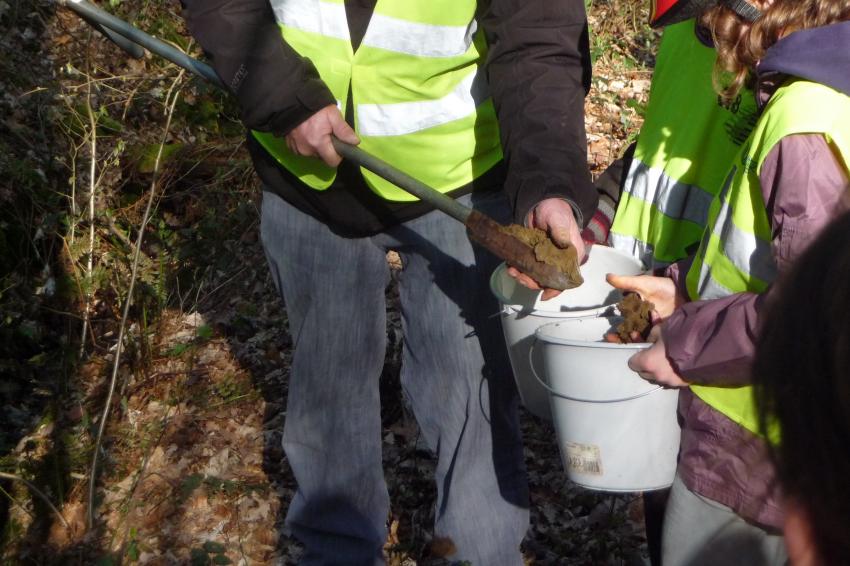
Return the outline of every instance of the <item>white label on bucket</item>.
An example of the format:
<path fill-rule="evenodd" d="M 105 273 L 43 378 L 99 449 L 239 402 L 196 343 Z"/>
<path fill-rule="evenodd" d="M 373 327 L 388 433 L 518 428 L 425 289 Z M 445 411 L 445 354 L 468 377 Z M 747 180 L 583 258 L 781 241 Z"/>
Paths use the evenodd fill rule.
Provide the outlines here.
<path fill-rule="evenodd" d="M 577 473 L 593 475 L 603 475 L 601 457 L 599 447 L 595 445 L 589 445 L 570 442 L 565 442 L 565 450 L 568 470 Z"/>

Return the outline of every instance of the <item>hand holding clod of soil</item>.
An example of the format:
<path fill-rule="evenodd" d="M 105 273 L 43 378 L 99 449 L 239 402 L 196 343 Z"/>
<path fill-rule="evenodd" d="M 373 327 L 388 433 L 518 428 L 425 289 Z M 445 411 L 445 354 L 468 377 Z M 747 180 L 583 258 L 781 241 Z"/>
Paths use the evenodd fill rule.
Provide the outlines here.
<path fill-rule="evenodd" d="M 663 320 L 670 316 L 675 309 L 685 302 L 685 298 L 680 295 L 673 280 L 669 277 L 663 277 L 648 275 L 631 276 L 611 274 L 606 275 L 606 281 L 615 288 L 620 290 L 624 294 L 631 292 L 638 294 L 641 298 L 654 304 L 657 317 Z"/>
<path fill-rule="evenodd" d="M 579 260 L 576 248 L 570 244 L 563 248 L 557 246 L 543 230 L 536 228 L 529 228 L 514 224 L 501 227 L 502 231 L 518 239 L 532 248 L 537 260 L 557 268 L 562 273 L 568 277 L 570 284 L 567 288 L 574 288 L 580 286 L 584 281 L 579 269 Z"/>
<path fill-rule="evenodd" d="M 646 342 L 652 327 L 652 314 L 655 307 L 653 303 L 643 300 L 637 293 L 627 293 L 617 306 L 624 320 L 616 328 L 616 334 L 610 334 L 606 338 L 609 342 L 628 343 Z"/>

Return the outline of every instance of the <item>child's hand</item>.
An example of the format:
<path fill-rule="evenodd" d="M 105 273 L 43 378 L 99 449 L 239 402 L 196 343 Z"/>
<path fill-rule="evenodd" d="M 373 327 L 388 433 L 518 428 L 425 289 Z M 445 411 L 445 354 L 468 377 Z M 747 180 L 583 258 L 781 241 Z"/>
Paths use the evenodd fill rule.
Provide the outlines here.
<path fill-rule="evenodd" d="M 643 378 L 661 385 L 672 388 L 686 387 L 690 385 L 676 373 L 666 355 L 666 351 L 661 332 L 661 324 L 653 327 L 647 341 L 655 344 L 648 348 L 642 350 L 631 357 L 628 362 L 629 367 Z"/>
<path fill-rule="evenodd" d="M 655 307 L 653 322 L 665 319 L 671 315 L 676 308 L 685 302 L 684 297 L 677 293 L 676 286 L 672 279 L 665 277 L 659 277 L 647 275 L 631 276 L 618 275 L 608 273 L 605 280 L 615 288 L 625 292 L 635 292 L 645 301 L 651 302 Z"/>

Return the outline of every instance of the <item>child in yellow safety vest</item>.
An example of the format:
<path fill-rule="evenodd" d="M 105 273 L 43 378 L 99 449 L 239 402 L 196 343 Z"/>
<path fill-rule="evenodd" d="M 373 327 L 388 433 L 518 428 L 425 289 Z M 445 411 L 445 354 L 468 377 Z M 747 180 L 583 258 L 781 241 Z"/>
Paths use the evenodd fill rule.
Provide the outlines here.
<path fill-rule="evenodd" d="M 745 84 L 752 84 L 761 110 L 760 118 L 731 165 L 709 210 L 708 223 L 696 256 L 668 268 L 669 278 L 642 278 L 641 282 L 628 281 L 629 287 L 641 287 L 644 297 L 655 302 L 663 322 L 654 328 L 649 339 L 656 344 L 633 357 L 629 365 L 643 377 L 682 390 L 680 400 L 682 439 L 679 466 L 665 517 L 662 558 L 665 566 L 685 564 L 783 564 L 786 559 L 779 534 L 783 519 L 774 470 L 767 455 L 768 432 L 760 428 L 752 397 L 751 372 L 755 340 L 760 331 L 761 311 L 775 280 L 830 220 L 850 205 L 850 0 L 778 0 L 753 3 L 763 14 L 751 25 L 723 2 L 705 13 L 702 20 L 713 33 L 727 96 L 735 94 Z M 793 334 L 807 329 L 782 329 Z"/>
<path fill-rule="evenodd" d="M 682 21 L 670 18 L 667 10 L 663 24 L 665 28 L 656 58 L 647 108 L 637 142 L 596 181 L 600 194 L 599 209 L 586 230 L 597 243 L 605 243 L 638 259 L 647 270 L 659 270 L 690 255 L 699 244 L 707 219 L 710 204 L 725 176 L 725 168 L 733 159 L 755 123 L 757 110 L 752 91 L 745 89 L 729 101 L 716 94 L 712 81 L 712 71 L 716 58 L 709 32 L 691 17 Z M 644 492 L 643 505 L 648 553 L 653 566 L 661 564 L 661 533 L 664 508 L 669 489 Z M 660 22 L 653 17 L 651 24 L 656 28 Z M 680 8 L 690 8 L 683 3 Z"/>

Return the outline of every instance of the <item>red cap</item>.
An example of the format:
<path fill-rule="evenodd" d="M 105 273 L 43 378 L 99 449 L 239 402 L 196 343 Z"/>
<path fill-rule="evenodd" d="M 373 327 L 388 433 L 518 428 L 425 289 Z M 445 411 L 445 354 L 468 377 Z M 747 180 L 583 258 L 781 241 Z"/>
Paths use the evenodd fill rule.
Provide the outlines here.
<path fill-rule="evenodd" d="M 673 6 L 677 4 L 678 0 L 655 0 L 651 3 L 650 24 L 654 23 L 668 12 Z"/>

